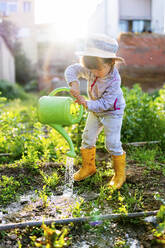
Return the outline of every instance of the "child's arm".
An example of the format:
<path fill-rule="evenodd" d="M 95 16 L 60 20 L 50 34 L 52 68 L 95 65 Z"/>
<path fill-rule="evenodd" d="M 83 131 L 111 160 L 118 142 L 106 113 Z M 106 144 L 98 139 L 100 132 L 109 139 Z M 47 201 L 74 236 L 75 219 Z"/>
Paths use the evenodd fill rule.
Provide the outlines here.
<path fill-rule="evenodd" d="M 70 92 L 73 97 L 78 98 L 78 96 L 80 96 L 79 84 L 80 84 L 79 78 L 84 78 L 88 80 L 90 74 L 89 70 L 88 70 L 77 63 L 78 64 L 74 64 L 67 67 L 65 71 L 65 78 L 70 87 Z"/>
<path fill-rule="evenodd" d="M 79 95 L 76 100 L 76 102 L 83 105 L 85 109 L 86 107 L 87 109 L 87 102 L 83 96 Z"/>
<path fill-rule="evenodd" d="M 83 67 L 80 64 L 76 63 L 78 64 L 74 64 L 67 67 L 64 74 L 66 80 L 69 85 L 74 82 L 77 82 L 79 86 L 80 83 L 79 80 L 81 78 L 85 78 L 87 80 L 89 79 L 90 75 L 91 74 L 89 70 Z"/>
<path fill-rule="evenodd" d="M 70 89 L 70 93 L 73 97 L 77 98 L 80 94 L 79 85 L 77 81 L 74 81 L 70 83 L 71 88 Z"/>
<path fill-rule="evenodd" d="M 70 84 L 70 83 L 75 81 L 79 83 L 79 78 L 84 78 L 88 80 L 90 76 L 90 71 L 82 66 L 80 65 L 82 64 L 75 63 L 77 64 L 73 64 L 67 67 L 64 74 L 65 74 L 65 78 L 68 83 Z"/>

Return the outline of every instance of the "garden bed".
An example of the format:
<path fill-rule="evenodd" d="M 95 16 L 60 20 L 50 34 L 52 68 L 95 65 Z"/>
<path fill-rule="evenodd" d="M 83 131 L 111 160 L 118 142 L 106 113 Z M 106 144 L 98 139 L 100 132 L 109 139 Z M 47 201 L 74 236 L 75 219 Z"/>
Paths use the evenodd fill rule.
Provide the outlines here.
<path fill-rule="evenodd" d="M 127 179 L 122 188 L 116 191 L 109 190 L 107 184 L 113 175 L 111 159 L 104 147 L 104 134 L 100 134 L 97 144 L 96 163 L 97 173 L 91 177 L 81 182 L 74 182 L 73 187 L 73 194 L 69 196 L 63 195 L 65 183 L 66 161 L 66 153 L 68 149 L 68 145 L 56 131 L 42 125 L 37 121 L 36 106 L 36 99 L 25 102 L 18 100 L 5 103 L 1 112 L 0 141 L 0 214 L 1 226 L 9 223 L 49 219 L 78 218 L 92 216 L 95 221 L 83 223 L 73 223 L 53 226 L 31 227 L 2 231 L 0 233 L 0 247 L 6 248 L 11 247 L 44 247 L 48 244 L 52 247 L 123 247 L 164 247 L 161 243 L 164 238 L 164 229 L 165 169 L 164 134 L 164 90 L 157 96 L 150 96 L 141 92 L 136 86 L 132 91 L 124 90 L 127 98 L 127 107 L 123 121 L 122 140 L 127 156 Z M 68 128 L 68 132 L 72 137 L 77 155 L 74 164 L 75 172 L 81 166 L 80 147 L 82 131 L 85 123 L 86 114 L 84 114 L 82 121 L 79 125 Z M 147 218 L 121 218 L 117 220 L 106 220 L 98 221 L 96 216 L 111 214 L 123 214 L 148 211 L 159 210 L 158 217 Z M 125 144 L 140 141 L 160 141 L 136 147 Z"/>

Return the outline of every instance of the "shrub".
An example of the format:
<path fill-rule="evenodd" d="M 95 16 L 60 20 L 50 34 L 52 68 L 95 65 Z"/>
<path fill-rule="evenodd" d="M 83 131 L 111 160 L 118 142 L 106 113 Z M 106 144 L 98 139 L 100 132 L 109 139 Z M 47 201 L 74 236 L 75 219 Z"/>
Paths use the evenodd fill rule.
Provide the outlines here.
<path fill-rule="evenodd" d="M 124 93 L 126 101 L 126 107 L 123 121 L 122 134 L 122 140 L 125 142 L 142 141 L 161 140 L 165 132 L 165 107 L 164 103 L 165 93 L 165 88 L 159 91 L 158 97 L 153 97 L 148 94 L 143 92 L 139 85 L 134 85 L 133 89 L 129 90 L 128 88 L 123 88 Z"/>
<path fill-rule="evenodd" d="M 37 80 L 32 80 L 28 83 L 27 83 L 25 87 L 24 86 L 25 91 L 30 92 L 36 92 L 38 89 L 38 84 Z"/>
<path fill-rule="evenodd" d="M 23 99 L 21 100 L 27 99 L 28 95 L 25 92 L 22 87 L 16 84 L 14 84 L 4 80 L 0 80 L 0 91 L 2 94 L 2 96 L 7 98 L 8 99 L 13 99 L 18 98 Z"/>
<path fill-rule="evenodd" d="M 26 101 L 22 101 L 19 99 L 11 101 L 6 105 L 2 108 L 0 116 L 0 153 L 7 153 L 12 154 L 8 157 L 0 156 L 0 162 L 13 161 L 18 158 L 21 163 L 25 164 L 31 169 L 37 169 L 40 163 L 56 159 L 59 153 L 61 156 L 61 150 L 67 150 L 68 146 L 66 147 L 64 140 L 61 135 L 51 128 L 47 126 L 47 131 L 49 135 L 49 139 L 45 133 L 45 128 L 42 124 L 38 122 L 36 107 L 36 102 L 33 103 L 34 107 L 33 108 L 32 103 L 29 99 Z"/>

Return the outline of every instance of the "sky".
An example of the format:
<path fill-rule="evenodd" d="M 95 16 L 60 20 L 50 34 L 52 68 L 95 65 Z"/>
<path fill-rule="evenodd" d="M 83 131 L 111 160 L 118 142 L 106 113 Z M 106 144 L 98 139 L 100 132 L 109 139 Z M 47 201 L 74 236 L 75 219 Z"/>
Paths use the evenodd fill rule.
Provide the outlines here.
<path fill-rule="evenodd" d="M 35 21 L 37 24 L 40 23 L 55 23 L 56 25 L 56 31 L 61 39 L 70 40 L 68 39 L 72 40 L 78 37 L 82 37 L 85 36 L 87 29 L 87 25 L 88 19 L 94 11 L 95 10 L 97 5 L 102 0 L 36 0 L 35 11 Z"/>

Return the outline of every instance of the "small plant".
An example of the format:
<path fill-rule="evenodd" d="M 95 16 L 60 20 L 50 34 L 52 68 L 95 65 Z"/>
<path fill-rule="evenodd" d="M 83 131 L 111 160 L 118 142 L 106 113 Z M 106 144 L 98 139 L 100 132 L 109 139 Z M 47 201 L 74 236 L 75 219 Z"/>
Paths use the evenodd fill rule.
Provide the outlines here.
<path fill-rule="evenodd" d="M 43 224 L 41 228 L 43 229 L 43 234 L 42 236 L 38 238 L 35 236 L 31 236 L 31 240 L 32 240 L 36 247 L 47 248 L 56 248 L 56 247 L 60 248 L 64 247 L 68 247 L 68 246 L 71 242 L 71 238 L 68 237 L 69 230 L 68 227 L 64 227 L 60 230 L 56 229 L 54 224 L 51 225 L 51 227 L 49 227 L 44 224 Z"/>
<path fill-rule="evenodd" d="M 157 242 L 163 244 L 165 244 L 165 200 L 161 198 L 159 194 L 158 193 L 155 195 L 155 199 L 160 201 L 164 204 L 162 205 L 161 205 L 159 210 L 157 214 L 157 220 L 159 224 L 158 225 L 156 229 L 153 229 L 153 233 L 156 238 Z"/>
<path fill-rule="evenodd" d="M 158 224 L 157 228 L 153 230 L 153 233 L 156 238 L 157 242 L 163 244 L 165 244 L 165 205 L 161 205 L 161 206 L 157 215 L 157 219 L 159 224 Z"/>
<path fill-rule="evenodd" d="M 16 198 L 16 192 L 20 186 L 20 182 L 16 181 L 12 176 L 10 177 L 3 175 L 2 176 L 0 180 L 0 205 L 7 205 L 11 200 L 15 200 Z"/>
<path fill-rule="evenodd" d="M 42 170 L 40 170 L 40 174 L 41 174 L 44 180 L 44 183 L 49 187 L 53 189 L 55 189 L 55 188 L 59 181 L 59 177 L 57 173 L 58 172 L 54 172 L 50 175 L 46 175 Z"/>
<path fill-rule="evenodd" d="M 39 195 L 42 200 L 42 203 L 44 208 L 48 207 L 49 203 L 46 189 L 46 185 L 44 185 L 43 188 L 43 190 L 39 192 Z"/>
<path fill-rule="evenodd" d="M 130 248 L 128 247 L 130 246 L 126 245 L 126 241 L 121 239 L 120 239 L 116 241 L 115 240 L 114 248 Z"/>
<path fill-rule="evenodd" d="M 83 203 L 83 199 L 81 199 L 79 203 L 79 201 L 76 201 L 76 203 L 72 209 L 71 208 L 72 212 L 72 216 L 75 217 L 81 217 L 82 213 L 81 203 L 82 204 Z"/>
<path fill-rule="evenodd" d="M 1 96 L 2 93 L 0 91 L 0 107 L 2 107 L 5 103 L 7 99 L 6 98 Z M 1 113 L 1 109 L 0 111 Z"/>

